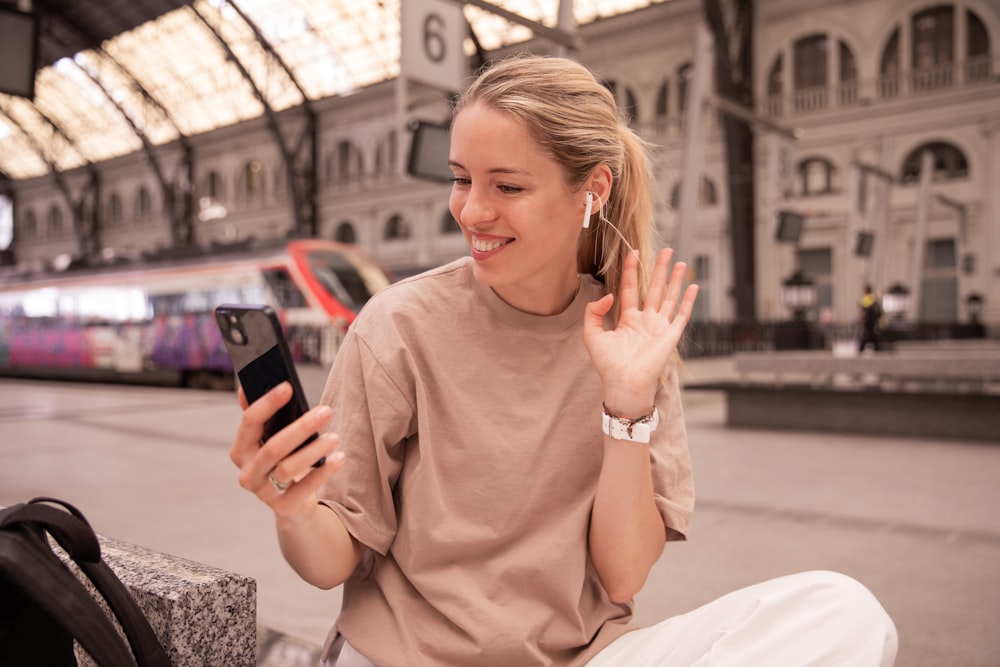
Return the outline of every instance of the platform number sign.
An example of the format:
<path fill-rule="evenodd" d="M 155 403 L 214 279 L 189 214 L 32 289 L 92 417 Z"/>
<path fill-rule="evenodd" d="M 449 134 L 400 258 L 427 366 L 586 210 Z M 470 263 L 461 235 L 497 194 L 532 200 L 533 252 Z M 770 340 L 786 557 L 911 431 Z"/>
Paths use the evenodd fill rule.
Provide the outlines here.
<path fill-rule="evenodd" d="M 404 77 L 448 91 L 458 91 L 464 88 L 467 67 L 463 49 L 463 43 L 466 30 L 461 5 L 447 0 L 401 0 L 401 72 Z"/>

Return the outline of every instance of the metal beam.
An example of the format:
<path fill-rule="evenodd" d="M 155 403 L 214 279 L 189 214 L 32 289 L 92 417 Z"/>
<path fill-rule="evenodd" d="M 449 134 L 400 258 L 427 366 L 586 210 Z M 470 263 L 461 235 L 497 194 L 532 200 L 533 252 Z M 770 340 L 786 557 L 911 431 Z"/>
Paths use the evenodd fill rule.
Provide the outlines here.
<path fill-rule="evenodd" d="M 178 217 L 174 200 L 173 183 L 166 179 L 151 143 L 148 138 L 94 74 L 77 64 L 80 69 L 97 85 L 105 96 L 125 119 L 142 143 L 161 190 L 161 195 L 165 204 L 171 236 L 175 245 L 186 245 L 185 239 L 189 240 L 193 238 L 193 222 L 190 213 Z M 182 146 L 188 147 L 188 137 L 184 134 L 168 109 L 145 88 L 126 66 L 104 50 L 99 39 L 84 26 L 65 16 L 52 12 L 49 17 L 60 22 L 65 26 L 79 35 L 90 44 L 92 49 L 113 66 L 132 83 L 143 99 L 153 106 L 174 129 Z"/>
<path fill-rule="evenodd" d="M 531 20 L 484 0 L 456 0 L 457 4 L 471 5 L 493 13 L 509 21 L 529 28 L 538 36 L 578 51 L 582 46 L 582 40 L 578 34 L 571 33 L 564 30 L 551 28 L 535 21 Z"/>
<path fill-rule="evenodd" d="M 855 160 L 852 164 L 865 172 L 880 177 L 889 183 L 893 183 L 897 180 L 894 175 L 888 171 L 878 166 Z"/>
<path fill-rule="evenodd" d="M 21 132 L 37 155 L 47 164 L 70 212 L 73 228 L 77 238 L 78 254 L 82 256 L 88 256 L 96 253 L 100 244 L 98 232 L 99 207 L 95 206 L 93 213 L 94 218 L 89 221 L 83 219 L 80 203 L 74 200 L 72 192 L 62 172 L 40 142 L 18 122 L 0 102 L 0 112 Z M 56 133 L 75 148 L 75 143 L 62 128 L 32 104 L 31 109 Z M 94 181 L 96 170 L 93 164 L 78 150 L 84 159 Z M 92 223 L 89 227 L 88 222 Z"/>
<path fill-rule="evenodd" d="M 762 127 L 767 130 L 787 137 L 793 140 L 798 140 L 802 134 L 802 129 L 789 129 L 776 123 L 733 101 L 710 93 L 707 97 L 710 104 L 721 111 L 750 125 Z"/>
<path fill-rule="evenodd" d="M 311 235 L 315 235 L 319 227 L 318 182 L 319 141 L 317 116 L 311 100 L 292 69 L 287 64 L 256 24 L 239 8 L 234 0 L 229 0 L 229 4 L 250 28 L 258 41 L 266 51 L 284 71 L 303 98 L 302 107 L 307 117 L 305 130 L 299 139 L 298 145 L 288 153 L 292 156 L 292 163 L 285 166 L 290 178 L 289 188 L 295 189 L 299 181 L 299 174 L 296 169 L 295 158 L 303 149 L 303 143 L 308 139 L 309 170 L 305 173 L 299 200 L 292 196 L 293 206 L 297 201 L 303 209 L 294 213 L 297 227 L 304 226 Z M 300 220 L 306 223 L 299 225 Z"/>
<path fill-rule="evenodd" d="M 303 218 L 304 208 L 294 168 L 294 156 L 283 135 L 276 113 L 265 96 L 241 61 L 223 37 L 193 3 L 190 8 L 194 15 L 200 19 L 226 53 L 228 58 L 239 71 L 250 87 L 256 99 L 262 104 L 266 120 L 284 161 L 286 168 L 286 175 L 292 202 L 294 233 L 300 236 L 311 236 L 315 234 L 315 220 L 307 220 Z"/>

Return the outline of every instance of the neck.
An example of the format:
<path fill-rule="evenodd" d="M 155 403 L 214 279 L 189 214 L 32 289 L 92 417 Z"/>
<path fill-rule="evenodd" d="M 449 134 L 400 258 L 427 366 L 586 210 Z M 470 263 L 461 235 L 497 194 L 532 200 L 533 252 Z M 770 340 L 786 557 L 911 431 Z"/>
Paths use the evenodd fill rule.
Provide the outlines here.
<path fill-rule="evenodd" d="M 508 288 L 500 287 L 491 287 L 494 293 L 502 300 L 510 306 L 528 314 L 543 316 L 556 315 L 564 311 L 572 304 L 580 290 L 581 282 L 579 275 L 574 274 L 571 279 L 566 281 L 559 290 L 546 290 L 542 293 L 536 292 L 514 291 Z"/>

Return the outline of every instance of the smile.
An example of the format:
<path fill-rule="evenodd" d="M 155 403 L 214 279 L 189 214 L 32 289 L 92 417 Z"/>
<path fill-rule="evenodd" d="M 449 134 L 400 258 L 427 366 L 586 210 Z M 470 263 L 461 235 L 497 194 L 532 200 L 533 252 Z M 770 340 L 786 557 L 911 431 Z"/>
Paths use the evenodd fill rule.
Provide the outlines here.
<path fill-rule="evenodd" d="M 489 252 L 512 242 L 512 239 L 496 240 L 498 239 L 487 240 L 476 238 L 471 239 L 471 245 L 474 250 L 478 252 Z"/>

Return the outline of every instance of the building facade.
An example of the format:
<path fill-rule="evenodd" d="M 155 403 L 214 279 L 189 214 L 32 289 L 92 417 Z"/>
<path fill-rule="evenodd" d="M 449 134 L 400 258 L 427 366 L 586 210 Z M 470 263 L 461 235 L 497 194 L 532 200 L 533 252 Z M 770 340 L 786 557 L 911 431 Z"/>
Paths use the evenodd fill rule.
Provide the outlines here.
<path fill-rule="evenodd" d="M 979 317 L 993 332 L 1000 328 L 1000 256 L 1000 6 L 993 0 L 756 0 L 753 34 L 755 249 L 754 293 L 757 318 L 778 321 L 790 315 L 781 295 L 789 277 L 800 271 L 814 287 L 806 316 L 827 323 L 853 322 L 864 283 L 883 293 L 902 289 L 911 296 L 908 316 L 918 321 L 965 322 L 980 303 Z M 465 242 L 448 210 L 449 185 L 411 177 L 405 167 L 410 138 L 396 115 L 397 84 L 391 81 L 311 104 L 316 120 L 316 235 L 356 243 L 402 276 L 464 255 Z M 674 0 L 581 27 L 582 49 L 574 55 L 604 78 L 640 133 L 654 145 L 658 192 L 657 223 L 664 245 L 676 240 L 688 87 L 694 67 L 694 36 L 702 15 L 699 0 Z M 164 169 L 179 171 L 193 153 L 193 171 L 179 180 L 194 193 L 194 242 L 203 244 L 286 237 L 293 229 L 288 173 L 263 117 L 156 149 Z M 729 186 L 719 111 L 706 106 L 702 127 L 698 203 L 688 260 L 701 287 L 697 318 L 727 322 L 734 317 Z M 170 246 L 173 241 L 162 193 L 141 152 L 100 163 L 100 195 L 79 205 L 101 207 L 100 245 L 106 255 L 132 255 Z M 50 176 L 12 182 L 15 204 L 13 249 L 20 264 L 39 267 L 78 250 L 69 207 Z M 410 118 L 444 124 L 449 116 L 447 95 L 420 88 L 409 100 Z M 293 108 L 278 115 L 288 137 L 304 131 L 304 116 Z M 82 171 L 62 174 L 70 190 L 83 190 L 93 174 Z M 555 53 L 554 46 L 536 40 L 516 48 Z M 780 220 L 797 222 L 794 235 L 778 229 Z"/>

